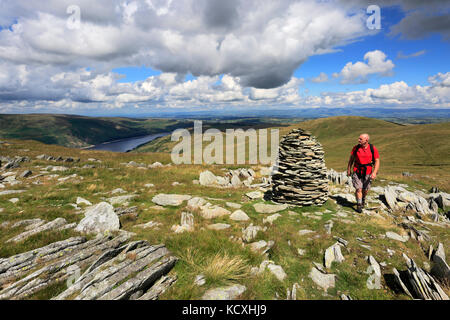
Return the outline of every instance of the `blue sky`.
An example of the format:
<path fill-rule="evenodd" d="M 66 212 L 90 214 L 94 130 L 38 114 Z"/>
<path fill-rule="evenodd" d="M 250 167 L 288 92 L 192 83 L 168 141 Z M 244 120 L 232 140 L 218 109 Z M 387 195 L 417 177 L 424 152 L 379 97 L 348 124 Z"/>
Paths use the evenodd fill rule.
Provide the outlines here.
<path fill-rule="evenodd" d="M 166 109 L 205 110 L 230 108 L 387 107 L 450 108 L 450 27 L 448 23 L 450 4 L 435 0 L 424 3 L 401 0 L 389 1 L 395 5 L 381 6 L 381 29 L 369 31 L 365 24 L 367 0 L 344 1 L 288 0 L 273 2 L 266 0 L 211 0 L 203 2 L 192 0 L 178 0 L 176 7 L 172 1 L 114 0 L 78 1 L 80 14 L 79 26 L 75 28 L 70 23 L 74 17 L 67 14 L 66 7 L 71 1 L 53 0 L 39 4 L 6 0 L 0 13 L 0 112 L 33 112 L 110 113 L 142 113 Z M 311 80 L 320 75 L 328 79 L 318 83 Z M 323 49 L 330 53 L 319 54 Z"/>

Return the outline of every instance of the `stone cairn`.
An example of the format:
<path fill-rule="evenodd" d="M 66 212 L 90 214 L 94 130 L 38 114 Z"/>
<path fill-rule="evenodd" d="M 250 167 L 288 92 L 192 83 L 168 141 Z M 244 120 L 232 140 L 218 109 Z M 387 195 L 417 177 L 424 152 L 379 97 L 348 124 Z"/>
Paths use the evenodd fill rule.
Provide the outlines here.
<path fill-rule="evenodd" d="M 327 171 L 324 160 L 324 152 L 320 143 L 308 132 L 301 129 L 294 129 L 280 141 L 279 150 L 278 167 L 275 171 L 272 177 L 272 189 L 269 198 L 275 202 L 292 204 L 297 206 L 322 205 L 328 198 L 328 186 Z"/>

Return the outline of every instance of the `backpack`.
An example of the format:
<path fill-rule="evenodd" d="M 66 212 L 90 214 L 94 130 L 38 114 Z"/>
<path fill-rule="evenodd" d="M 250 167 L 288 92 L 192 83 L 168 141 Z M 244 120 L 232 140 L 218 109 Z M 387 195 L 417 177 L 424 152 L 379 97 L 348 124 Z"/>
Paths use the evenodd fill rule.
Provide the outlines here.
<path fill-rule="evenodd" d="M 369 143 L 369 145 L 371 152 L 372 156 L 372 160 L 370 163 L 364 164 L 359 164 L 356 172 L 358 176 L 360 179 L 365 177 L 368 165 L 369 166 L 373 167 L 375 163 L 374 151 L 374 147 L 373 145 Z M 361 146 L 362 145 L 358 144 L 355 149 L 354 154 L 356 158 L 356 156 L 357 152 Z"/>

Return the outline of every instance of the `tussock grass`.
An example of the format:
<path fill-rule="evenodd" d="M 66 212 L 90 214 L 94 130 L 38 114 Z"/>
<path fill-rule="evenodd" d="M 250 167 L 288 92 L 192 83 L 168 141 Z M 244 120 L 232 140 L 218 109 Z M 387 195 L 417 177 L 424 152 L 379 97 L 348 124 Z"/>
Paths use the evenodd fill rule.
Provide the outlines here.
<path fill-rule="evenodd" d="M 198 249 L 188 248 L 179 257 L 191 268 L 193 273 L 198 274 L 203 274 L 209 283 L 223 283 L 239 281 L 245 279 L 249 276 L 249 265 L 246 259 L 245 259 L 240 256 L 233 256 L 226 252 L 219 252 L 212 256 L 208 256 L 202 255 Z"/>

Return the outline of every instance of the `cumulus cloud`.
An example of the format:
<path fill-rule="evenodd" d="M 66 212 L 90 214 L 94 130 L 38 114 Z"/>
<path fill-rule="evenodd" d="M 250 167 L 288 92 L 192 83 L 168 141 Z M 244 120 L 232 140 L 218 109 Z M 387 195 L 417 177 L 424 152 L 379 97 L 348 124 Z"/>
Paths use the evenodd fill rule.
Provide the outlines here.
<path fill-rule="evenodd" d="M 134 0 L 106 0 L 94 1 L 52 0 L 41 3 L 22 0 L 3 0 L 0 15 L 1 24 L 9 27 L 0 31 L 0 59 L 15 64 L 26 64 L 49 65 L 75 69 L 82 67 L 89 67 L 106 72 L 125 65 L 145 65 L 164 72 L 185 74 L 190 73 L 196 76 L 216 76 L 224 74 L 240 78 L 244 86 L 267 89 L 278 87 L 289 82 L 294 71 L 311 56 L 332 50 L 336 47 L 355 40 L 368 32 L 363 22 L 363 14 L 350 15 L 336 4 L 319 2 L 312 0 L 297 1 L 241 0 L 222 1 L 214 0 Z M 81 11 L 80 28 L 67 28 L 68 15 L 66 10 L 69 5 L 78 5 Z"/>
<path fill-rule="evenodd" d="M 326 74 L 323 72 L 321 72 L 318 76 L 311 79 L 311 82 L 316 83 L 320 83 L 327 82 L 329 80 L 327 74 Z"/>
<path fill-rule="evenodd" d="M 334 74 L 334 77 L 341 77 L 341 84 L 356 83 L 367 83 L 368 79 L 368 76 L 375 74 L 382 76 L 388 76 L 392 75 L 392 70 L 395 66 L 391 60 L 386 60 L 387 58 L 386 54 L 379 50 L 367 52 L 364 56 L 364 60 L 367 60 L 367 63 L 358 61 L 357 63 L 348 62 L 344 67 L 338 74 Z"/>

